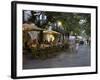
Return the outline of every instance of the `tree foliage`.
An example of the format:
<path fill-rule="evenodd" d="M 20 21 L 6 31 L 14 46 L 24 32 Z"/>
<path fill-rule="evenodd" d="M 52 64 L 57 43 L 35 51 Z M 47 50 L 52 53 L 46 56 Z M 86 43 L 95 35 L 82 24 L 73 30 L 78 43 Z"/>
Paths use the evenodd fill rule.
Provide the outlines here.
<path fill-rule="evenodd" d="M 90 14 L 82 13 L 75 13 L 61 12 L 48 12 L 50 11 L 47 12 L 43 11 L 43 12 L 47 17 L 46 23 L 45 23 L 41 26 L 45 26 L 44 27 L 48 25 L 50 23 L 57 23 L 57 21 L 60 21 L 62 24 L 62 26 L 67 33 L 69 33 L 73 32 L 73 34 L 75 34 L 80 35 L 82 31 L 85 31 L 86 35 L 90 36 L 91 31 L 90 27 L 91 29 L 91 15 Z M 31 11 L 32 15 L 31 20 L 36 21 L 33 19 L 36 19 L 36 16 L 35 18 L 34 13 L 37 13 L 33 11 Z M 83 19 L 84 23 L 80 24 L 80 20 L 81 22 Z M 38 24 L 36 25 L 40 26 L 40 23 L 39 22 L 35 24 Z"/>

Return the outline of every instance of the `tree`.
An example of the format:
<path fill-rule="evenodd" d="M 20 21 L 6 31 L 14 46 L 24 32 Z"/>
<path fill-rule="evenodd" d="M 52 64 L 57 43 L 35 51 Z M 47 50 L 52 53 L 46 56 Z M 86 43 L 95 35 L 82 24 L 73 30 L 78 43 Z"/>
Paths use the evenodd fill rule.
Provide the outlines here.
<path fill-rule="evenodd" d="M 75 33 L 79 34 L 80 33 L 79 26 L 79 20 L 80 20 L 78 16 L 79 15 L 77 15 L 73 13 L 68 13 L 62 12 L 64 13 L 60 12 L 46 12 L 46 13 L 48 17 L 48 22 L 49 22 L 53 23 L 58 21 L 62 22 L 62 26 L 67 33 L 70 33 L 72 31 Z"/>
<path fill-rule="evenodd" d="M 81 24 L 80 25 L 82 30 L 84 30 L 87 36 L 90 36 L 91 34 L 91 15 L 89 14 L 84 14 L 80 16 L 83 18 L 80 20 L 84 20 L 85 21 Z"/>
<path fill-rule="evenodd" d="M 75 13 L 61 12 L 51 12 L 47 11 L 49 12 L 41 11 L 39 12 L 45 14 L 47 18 L 45 22 L 45 24 L 44 22 L 41 26 L 39 21 L 36 22 L 34 21 L 36 21 L 36 17 L 37 16 L 33 15 L 37 13 L 35 11 L 31 11 L 32 17 L 31 15 L 31 19 L 34 23 L 35 22 L 35 24 L 40 27 L 43 28 L 47 28 L 45 27 L 50 25 L 49 24 L 57 23 L 59 20 L 62 24 L 63 29 L 64 27 L 65 32 L 70 34 L 72 32 L 75 34 L 80 35 L 82 31 L 86 30 L 85 31 L 86 35 L 90 36 L 91 30 L 90 29 L 91 25 L 91 21 L 90 16 L 91 18 L 90 14 L 82 13 Z M 83 19 L 84 23 L 80 24 L 80 20 L 81 22 Z"/>

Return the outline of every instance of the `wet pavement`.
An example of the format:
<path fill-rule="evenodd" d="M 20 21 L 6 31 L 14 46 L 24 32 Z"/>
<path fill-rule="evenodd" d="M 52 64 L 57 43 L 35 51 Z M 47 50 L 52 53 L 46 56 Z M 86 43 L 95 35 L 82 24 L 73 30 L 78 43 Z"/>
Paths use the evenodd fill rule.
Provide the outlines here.
<path fill-rule="evenodd" d="M 52 58 L 44 59 L 46 60 L 33 59 L 26 56 L 23 57 L 23 69 L 35 69 L 38 68 L 36 69 L 43 68 L 50 68 L 65 67 L 79 67 L 86 66 L 90 66 L 91 62 L 90 64 L 91 61 L 90 60 L 91 57 L 90 56 L 91 51 L 90 53 L 90 47 L 87 45 L 83 45 L 79 46 L 79 49 L 77 53 L 75 52 L 68 51 L 62 52 L 56 56 Z"/>

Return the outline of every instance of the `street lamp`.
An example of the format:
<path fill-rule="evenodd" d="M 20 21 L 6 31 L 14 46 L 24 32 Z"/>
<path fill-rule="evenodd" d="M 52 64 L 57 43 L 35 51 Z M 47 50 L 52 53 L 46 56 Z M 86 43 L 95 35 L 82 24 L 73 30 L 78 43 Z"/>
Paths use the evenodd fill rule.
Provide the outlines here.
<path fill-rule="evenodd" d="M 62 25 L 61 21 L 58 21 L 58 26 L 62 26 Z"/>
<path fill-rule="evenodd" d="M 36 21 L 37 25 L 42 26 L 46 23 L 47 17 L 45 14 L 45 12 L 37 11 L 35 11 L 37 12 L 33 15 L 36 16 Z"/>

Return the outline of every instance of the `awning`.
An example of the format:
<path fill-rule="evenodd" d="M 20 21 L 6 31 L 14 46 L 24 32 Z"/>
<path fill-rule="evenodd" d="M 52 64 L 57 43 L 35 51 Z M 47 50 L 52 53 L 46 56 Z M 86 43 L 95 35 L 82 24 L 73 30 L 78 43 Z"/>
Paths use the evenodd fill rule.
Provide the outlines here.
<path fill-rule="evenodd" d="M 46 34 L 59 34 L 61 33 L 51 30 L 44 30 L 43 33 Z"/>
<path fill-rule="evenodd" d="M 34 23 L 30 24 L 25 23 L 24 25 L 23 23 L 23 29 L 22 27 L 23 31 L 40 31 L 44 30 L 40 28 L 35 25 Z"/>

